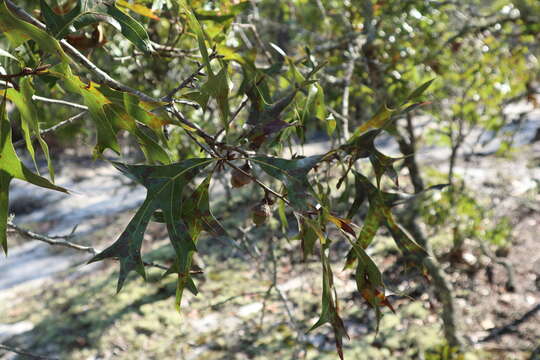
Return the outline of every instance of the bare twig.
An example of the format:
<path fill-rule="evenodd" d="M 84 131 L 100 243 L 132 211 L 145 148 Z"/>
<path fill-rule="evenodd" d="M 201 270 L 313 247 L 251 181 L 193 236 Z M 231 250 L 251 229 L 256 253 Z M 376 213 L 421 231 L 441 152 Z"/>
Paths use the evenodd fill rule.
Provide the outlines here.
<path fill-rule="evenodd" d="M 218 131 L 214 137 L 215 140 L 217 140 L 220 135 L 225 131 L 236 118 L 240 112 L 247 104 L 249 100 L 249 98 L 246 98 L 240 105 L 230 118 L 225 126 L 226 127 L 224 127 Z"/>
<path fill-rule="evenodd" d="M 268 51 L 257 30 L 256 26 L 252 24 L 238 23 L 233 23 L 232 25 L 237 27 L 240 28 L 245 28 L 250 29 L 253 33 L 256 40 L 260 47 L 260 49 L 267 60 L 270 64 L 272 61 L 272 57 L 270 53 Z"/>
<path fill-rule="evenodd" d="M 43 65 L 41 65 L 34 68 L 26 67 L 22 69 L 19 73 L 11 74 L 0 74 L 0 80 L 9 81 L 10 81 L 16 78 L 20 77 L 40 75 L 46 74 L 48 69 L 51 65 L 47 64 Z"/>
<path fill-rule="evenodd" d="M 0 344 L 0 350 L 4 350 L 10 352 L 27 357 L 32 359 L 51 360 L 58 360 L 58 358 L 49 357 L 32 353 L 29 352 L 18 348 L 14 347 L 7 346 L 3 344 Z"/>
<path fill-rule="evenodd" d="M 47 243 L 50 245 L 61 246 L 81 251 L 87 252 L 93 255 L 97 255 L 98 251 L 92 247 L 85 246 L 81 245 L 65 240 L 61 240 L 57 237 L 58 238 L 53 238 L 45 235 L 36 233 L 26 229 L 24 229 L 15 224 L 11 222 L 8 222 L 8 227 L 27 237 Z"/>
<path fill-rule="evenodd" d="M 53 237 L 41 234 L 36 233 L 26 229 L 20 227 L 12 222 L 8 222 L 8 228 L 14 230 L 20 234 L 29 238 L 47 243 L 47 244 L 55 246 L 61 246 L 73 249 L 75 250 L 87 252 L 93 255 L 96 255 L 102 251 L 92 247 L 80 245 L 67 240 L 65 239 L 73 237 L 73 233 L 69 234 L 65 236 L 57 236 Z M 143 261 L 144 266 L 149 267 L 155 267 L 164 270 L 168 270 L 168 267 L 164 265 L 152 262 Z M 201 271 L 190 271 L 191 274 L 196 274 L 201 273 Z"/>
<path fill-rule="evenodd" d="M 251 297 L 259 295 L 266 293 L 266 291 L 256 291 L 254 292 L 246 292 L 236 295 L 231 296 L 223 300 L 209 305 L 201 309 L 202 310 L 210 308 L 210 309 L 214 309 L 214 310 L 227 303 L 238 298 L 247 297 Z"/>
<path fill-rule="evenodd" d="M 34 100 L 43 102 L 48 103 L 63 105 L 83 110 L 88 110 L 87 106 L 76 103 L 70 102 L 63 100 L 54 99 L 35 95 L 33 95 L 32 98 Z"/>
<path fill-rule="evenodd" d="M 84 111 L 71 117 L 49 128 L 40 131 L 40 135 L 45 135 L 55 131 L 68 125 L 82 118 L 86 113 L 86 111 Z M 16 147 L 23 145 L 24 145 L 25 140 L 21 139 L 17 141 L 12 144 Z M 34 139 L 34 137 L 31 138 Z"/>
<path fill-rule="evenodd" d="M 493 340 L 502 336 L 509 333 L 515 332 L 518 326 L 533 317 L 540 309 L 540 303 L 534 307 L 519 318 L 504 326 L 496 328 L 489 330 L 490 334 L 482 339 L 478 340 L 479 343 L 488 341 Z"/>
<path fill-rule="evenodd" d="M 354 74 L 355 63 L 357 56 L 354 54 L 355 52 L 354 48 L 351 44 L 349 47 L 350 58 L 347 64 L 345 72 L 345 79 L 343 92 L 342 99 L 342 108 L 341 112 L 343 116 L 342 118 L 343 124 L 343 142 L 346 142 L 350 138 L 349 129 L 349 106 L 350 88 L 353 72 Z"/>
<path fill-rule="evenodd" d="M 201 76 L 205 75 L 200 71 L 207 65 L 203 63 L 200 63 L 195 71 L 181 82 L 178 86 L 171 91 L 165 96 L 161 98 L 162 101 L 169 102 L 173 99 L 174 95 L 180 90 L 184 88 L 194 81 L 197 76 Z M 209 60 L 216 58 L 218 54 L 216 52 L 212 52 L 209 56 Z"/>
<path fill-rule="evenodd" d="M 479 241 L 480 248 L 484 255 L 486 255 L 491 260 L 496 263 L 504 267 L 507 273 L 507 281 L 505 285 L 505 289 L 510 292 L 516 292 L 516 284 L 514 278 L 514 270 L 512 264 L 499 258 L 490 251 L 482 239 Z"/>

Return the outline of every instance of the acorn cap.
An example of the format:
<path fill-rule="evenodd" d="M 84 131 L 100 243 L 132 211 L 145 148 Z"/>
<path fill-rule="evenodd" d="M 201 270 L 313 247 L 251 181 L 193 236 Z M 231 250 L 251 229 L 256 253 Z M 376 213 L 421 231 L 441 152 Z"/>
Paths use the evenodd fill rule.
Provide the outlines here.
<path fill-rule="evenodd" d="M 251 168 L 247 162 L 245 165 L 240 168 L 240 169 L 244 171 L 245 173 L 237 169 L 233 169 L 231 176 L 231 184 L 234 188 L 238 188 L 248 184 L 252 181 L 251 177 L 245 174 L 246 173 L 250 174 Z"/>
<path fill-rule="evenodd" d="M 255 224 L 255 225 L 259 226 L 265 223 L 267 220 L 271 215 L 271 210 L 269 205 L 264 203 L 261 203 L 252 208 L 252 219 Z"/>

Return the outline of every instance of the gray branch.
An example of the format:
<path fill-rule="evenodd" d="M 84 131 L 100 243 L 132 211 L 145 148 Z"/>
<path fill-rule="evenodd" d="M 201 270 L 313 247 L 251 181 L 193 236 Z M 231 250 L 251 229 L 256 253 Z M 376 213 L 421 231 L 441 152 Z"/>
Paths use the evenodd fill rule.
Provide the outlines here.
<path fill-rule="evenodd" d="M 7 346 L 3 344 L 0 344 L 0 350 L 4 350 L 10 352 L 29 358 L 33 359 L 48 360 L 58 360 L 58 358 L 56 358 L 48 357 L 36 354 L 14 347 Z"/>
<path fill-rule="evenodd" d="M 50 245 L 56 246 L 60 246 L 69 248 L 80 251 L 87 252 L 93 255 L 100 253 L 101 251 L 95 248 L 74 243 L 67 240 L 73 236 L 73 234 L 62 236 L 53 237 L 33 232 L 29 230 L 22 228 L 15 224 L 10 221 L 7 225 L 9 229 L 11 229 L 24 236 L 32 239 L 44 242 Z M 168 270 L 168 267 L 164 265 L 152 262 L 143 261 L 144 266 L 149 267 L 155 267 L 164 270 Z M 200 273 L 200 271 L 192 271 L 189 273 Z"/>

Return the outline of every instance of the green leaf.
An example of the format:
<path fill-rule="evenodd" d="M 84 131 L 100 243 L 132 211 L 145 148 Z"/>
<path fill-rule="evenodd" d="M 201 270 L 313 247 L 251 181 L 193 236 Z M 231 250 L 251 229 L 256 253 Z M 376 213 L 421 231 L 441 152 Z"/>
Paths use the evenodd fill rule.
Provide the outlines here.
<path fill-rule="evenodd" d="M 141 4 L 136 4 L 138 3 L 133 4 L 125 0 L 117 0 L 117 5 L 119 5 L 123 7 L 125 7 L 138 14 L 152 19 L 154 20 L 158 20 L 159 22 L 160 18 L 154 13 L 154 11 Z"/>
<path fill-rule="evenodd" d="M 425 249 L 418 244 L 395 220 L 389 208 L 383 208 L 382 211 L 383 211 L 387 227 L 400 250 L 406 254 L 410 254 L 415 256 L 417 260 L 422 258 L 428 255 Z M 421 261 L 418 261 L 417 266 L 421 268 L 423 267 Z"/>
<path fill-rule="evenodd" d="M 182 208 L 182 219 L 184 219 L 189 233 L 195 245 L 202 230 L 204 230 L 215 236 L 224 237 L 228 236 L 225 230 L 222 226 L 215 218 L 211 212 L 209 204 L 209 187 L 212 173 L 197 187 L 197 188 L 190 197 L 186 198 Z M 183 291 L 187 287 L 192 293 L 196 295 L 198 291 L 190 275 L 192 259 L 194 252 L 186 250 L 180 253 L 172 267 L 168 270 L 164 276 L 173 273 L 178 274 L 178 279 L 176 293 L 176 306 L 178 310 L 180 309 Z"/>
<path fill-rule="evenodd" d="M 184 11 L 187 17 L 190 28 L 194 31 L 196 36 L 201 54 L 205 65 L 206 65 L 209 76 L 214 75 L 212 68 L 211 68 L 209 56 L 206 44 L 206 36 L 199 22 L 194 14 L 192 10 L 187 4 L 185 0 L 176 0 L 180 7 L 182 11 Z"/>
<path fill-rule="evenodd" d="M 331 136 L 334 132 L 336 128 L 337 124 L 337 123 L 334 116 L 331 113 L 326 119 L 326 130 L 328 135 Z"/>
<path fill-rule="evenodd" d="M 392 121 L 392 117 L 398 114 L 411 111 L 424 104 L 425 103 L 411 103 L 423 94 L 435 79 L 433 79 L 423 84 L 411 93 L 401 105 L 396 109 L 390 109 L 385 105 L 379 109 L 379 110 L 372 118 L 361 125 L 354 132 L 349 141 L 351 141 L 368 131 L 374 129 L 383 129 L 388 127 Z"/>
<path fill-rule="evenodd" d="M 398 175 L 397 171 L 394 169 L 393 164 L 397 161 L 401 160 L 405 157 L 390 157 L 378 151 L 373 144 L 371 153 L 369 158 L 374 170 L 377 182 L 377 186 L 380 187 L 380 183 L 381 179 L 384 174 L 388 175 L 393 181 L 397 187 L 399 186 Z"/>
<path fill-rule="evenodd" d="M 122 173 L 146 187 L 147 191 L 146 199 L 116 242 L 106 249 L 92 258 L 91 262 L 113 257 L 120 259 L 120 271 L 117 288 L 119 292 L 128 274 L 134 270 L 145 278 L 145 273 L 141 253 L 141 248 L 145 230 L 153 215 L 158 210 L 162 211 L 172 245 L 175 250 L 176 257 L 180 264 L 181 276 L 189 278 L 189 272 L 185 273 L 183 269 L 191 252 L 196 251 L 196 246 L 188 231 L 186 220 L 182 216 L 183 205 L 182 196 L 185 186 L 196 177 L 199 171 L 215 160 L 203 158 L 199 159 L 189 159 L 175 164 L 158 166 L 138 165 L 131 165 L 115 162 L 111 163 Z"/>
<path fill-rule="evenodd" d="M 347 215 L 347 218 L 351 219 L 358 211 L 363 202 L 365 201 L 367 194 L 365 190 L 365 187 L 362 182 L 363 180 L 359 177 L 357 176 L 358 172 L 353 172 L 353 173 L 355 177 L 355 197 L 352 205 L 351 206 Z"/>
<path fill-rule="evenodd" d="M 411 238 L 395 221 L 391 212 L 391 207 L 397 203 L 389 200 L 394 199 L 396 195 L 392 193 L 383 192 L 371 184 L 369 180 L 360 173 L 354 172 L 355 175 L 360 182 L 360 186 L 367 195 L 370 207 L 373 214 L 370 220 L 370 225 L 385 225 L 391 233 L 397 245 L 404 253 L 412 255 L 420 259 L 427 255 L 426 251 Z M 356 243 L 360 246 L 360 244 L 367 239 L 359 238 Z M 367 234 L 371 234 L 374 230 L 374 226 L 370 226 Z M 421 265 L 421 261 L 418 261 L 418 265 Z"/>
<path fill-rule="evenodd" d="M 82 0 L 78 0 L 75 6 L 69 13 L 62 15 L 55 13 L 53 9 L 49 6 L 45 0 L 40 0 L 41 13 L 44 19 L 48 29 L 54 37 L 58 39 L 62 39 L 68 33 L 69 29 L 69 25 L 81 14 L 82 6 Z"/>
<path fill-rule="evenodd" d="M 135 119 L 120 106 L 111 103 L 103 105 L 104 112 L 107 118 L 111 121 L 115 128 L 123 129 L 134 135 L 138 142 L 142 151 L 149 162 L 154 163 L 169 164 L 170 160 L 168 155 L 164 149 L 141 127 L 136 124 Z"/>
<path fill-rule="evenodd" d="M 323 275 L 322 282 L 323 293 L 322 294 L 322 306 L 320 318 L 308 331 L 309 332 L 327 323 L 331 325 L 334 331 L 336 347 L 338 354 L 342 360 L 344 359 L 343 354 L 343 337 L 349 338 L 347 334 L 342 320 L 338 312 L 338 308 L 337 297 L 333 282 L 333 275 L 329 260 L 326 254 L 327 246 L 321 247 L 321 259 Z"/>
<path fill-rule="evenodd" d="M 4 96 L 1 106 L 0 113 L 0 244 L 7 255 L 7 244 L 6 227 L 8 215 L 9 197 L 9 185 L 13 177 L 41 187 L 67 193 L 68 190 L 53 184 L 47 179 L 33 173 L 19 160 L 12 143 L 11 128 L 6 111 L 6 97 Z"/>
<path fill-rule="evenodd" d="M 228 99 L 229 93 L 229 87 L 228 83 L 227 70 L 226 66 L 223 66 L 216 76 L 210 72 L 207 82 L 203 85 L 201 89 L 201 93 L 205 94 L 215 99 L 218 104 L 221 119 L 224 126 L 227 124 L 230 112 L 229 107 L 229 103 Z"/>
<path fill-rule="evenodd" d="M 372 118 L 361 125 L 356 129 L 352 137 L 356 137 L 360 135 L 369 130 L 383 128 L 388 122 L 392 115 L 397 110 L 388 108 L 387 106 L 383 106 Z"/>
<path fill-rule="evenodd" d="M 281 227 L 283 232 L 286 233 L 288 228 L 288 221 L 286 215 L 286 209 L 285 211 L 286 206 L 285 202 L 281 199 L 278 199 L 278 213 L 281 223 Z"/>
<path fill-rule="evenodd" d="M 14 56 L 7 51 L 1 48 L 0 49 L 0 56 L 5 57 L 11 58 L 12 59 L 18 62 L 20 61 Z"/>
<path fill-rule="evenodd" d="M 285 109 L 294 99 L 298 91 L 297 89 L 290 90 L 285 96 L 275 101 L 273 104 L 266 104 L 263 99 L 260 93 L 255 90 L 246 92 L 251 102 L 251 105 L 249 114 L 247 124 L 252 126 L 252 129 L 244 136 L 248 138 L 250 142 L 250 148 L 255 150 L 259 148 L 263 143 L 267 141 L 269 136 L 287 127 L 291 126 L 291 124 L 282 120 L 282 113 Z"/>
<path fill-rule="evenodd" d="M 304 158 L 291 160 L 276 158 L 261 156 L 250 159 L 260 166 L 266 173 L 282 182 L 286 188 L 288 198 L 294 208 L 299 211 L 305 211 L 310 209 L 307 200 L 308 194 L 313 192 L 307 178 L 308 172 L 315 167 L 320 160 L 325 156 L 323 155 L 318 155 Z"/>
<path fill-rule="evenodd" d="M 366 300 L 369 305 L 375 309 L 377 322 L 376 328 L 376 332 L 378 332 L 380 321 L 382 317 L 381 306 L 386 306 L 393 311 L 395 311 L 385 295 L 385 288 L 382 277 L 382 274 L 375 263 L 360 244 L 351 241 L 352 249 L 355 258 L 359 259 L 355 274 L 355 279 L 357 284 L 357 288 L 362 297 Z"/>
<path fill-rule="evenodd" d="M 33 102 L 32 97 L 34 95 L 34 91 L 32 87 L 32 79 L 29 77 L 25 77 L 20 80 L 20 92 L 13 89 L 7 89 L 7 98 L 12 101 L 19 110 L 21 117 L 21 124 L 27 149 L 33 160 L 37 171 L 37 166 L 35 162 L 35 154 L 31 139 L 34 135 L 39 143 L 45 156 L 47 161 L 50 178 L 54 183 L 54 173 L 47 143 L 43 139 L 40 134 L 40 127 L 38 117 L 38 112 Z"/>
<path fill-rule="evenodd" d="M 352 156 L 352 160 L 369 157 L 370 161 L 373 166 L 377 181 L 377 186 L 380 187 L 380 180 L 384 174 L 388 175 L 398 187 L 398 175 L 393 165 L 397 161 L 401 160 L 405 157 L 390 157 L 377 150 L 374 143 L 376 137 L 381 133 L 382 129 L 372 129 L 356 137 L 353 136 L 348 142 L 339 148 Z"/>
<path fill-rule="evenodd" d="M 162 105 L 162 103 L 149 103 L 143 102 L 133 95 L 115 90 L 108 87 L 91 82 L 87 84 L 83 83 L 80 78 L 74 75 L 68 66 L 61 64 L 50 69 L 49 74 L 63 80 L 67 90 L 82 96 L 84 104 L 88 107 L 89 113 L 97 128 L 97 143 L 94 149 L 94 157 L 99 157 L 106 148 L 120 154 L 120 147 L 117 141 L 116 135 L 119 130 L 126 130 L 136 138 L 142 150 L 149 162 L 166 164 L 170 163 L 169 155 L 159 143 L 159 139 L 166 143 L 163 133 L 163 126 L 171 122 L 165 115 L 159 116 L 149 111 Z"/>
<path fill-rule="evenodd" d="M 48 28 L 55 38 L 61 39 L 69 33 L 69 26 L 73 24 L 76 29 L 80 29 L 88 25 L 105 21 L 109 23 L 119 30 L 124 36 L 140 50 L 144 52 L 153 52 L 153 48 L 149 37 L 143 25 L 142 25 L 130 16 L 118 9 L 114 3 L 97 0 L 78 0 L 75 6 L 68 14 L 62 15 L 57 14 L 48 6 L 44 0 L 40 0 L 41 4 L 42 13 Z"/>
<path fill-rule="evenodd" d="M 7 238 L 7 223 L 9 215 L 9 187 L 12 177 L 7 173 L 3 170 L 0 170 L 0 245 L 4 251 L 7 256 L 8 251 Z"/>
<path fill-rule="evenodd" d="M 20 45 L 20 39 L 29 38 L 35 41 L 42 50 L 59 57 L 64 62 L 68 63 L 70 60 L 63 50 L 58 41 L 44 31 L 29 23 L 24 21 L 13 15 L 7 7 L 6 3 L 3 0 L 0 4 L 0 32 L 3 32 L 7 34 L 10 41 L 15 46 Z"/>
<path fill-rule="evenodd" d="M 312 254 L 317 240 L 321 240 L 320 241 L 322 245 L 325 241 L 325 236 L 320 226 L 317 222 L 306 217 L 299 217 L 300 232 L 299 235 L 301 242 L 304 260 L 306 260 L 308 256 Z"/>
<path fill-rule="evenodd" d="M 183 207 L 182 213 L 184 218 L 188 219 L 188 226 L 192 232 L 198 233 L 203 230 L 216 237 L 228 237 L 227 233 L 218 220 L 214 216 L 211 211 L 209 203 L 209 188 L 212 174 L 210 174 L 198 187 L 186 201 L 186 206 Z"/>
<path fill-rule="evenodd" d="M 408 96 L 406 101 L 403 103 L 408 103 L 408 102 L 417 100 L 429 87 L 433 82 L 436 79 L 432 79 L 420 85 L 420 86 L 416 89 Z"/>
<path fill-rule="evenodd" d="M 88 110 L 93 121 L 95 122 L 97 130 L 97 142 L 93 152 L 95 157 L 99 157 L 106 148 L 110 149 L 118 154 L 120 153 L 120 147 L 116 138 L 116 132 L 113 126 L 113 120 L 105 112 L 104 106 L 111 103 L 99 90 L 100 85 L 92 82 L 86 84 L 80 80 L 80 78 L 72 74 L 71 69 L 67 66 L 61 64 L 51 69 L 50 74 L 63 79 L 67 90 L 82 96 L 84 104 L 88 107 Z"/>
<path fill-rule="evenodd" d="M 151 44 L 150 39 L 144 27 L 130 16 L 120 10 L 114 5 L 106 5 L 106 14 L 110 15 L 114 19 L 120 24 L 120 29 L 122 34 L 129 40 L 140 50 L 144 52 L 153 52 L 153 48 Z"/>
<path fill-rule="evenodd" d="M 362 228 L 358 237 L 358 243 L 364 250 L 371 244 L 376 233 L 380 225 L 382 219 L 382 215 L 376 208 L 370 207 L 367 214 Z"/>
<path fill-rule="evenodd" d="M 207 106 L 209 99 L 210 95 L 208 93 L 204 93 L 200 91 L 193 91 L 182 94 L 182 98 L 185 99 L 189 100 L 194 101 L 200 105 L 204 112 L 205 111 L 207 110 Z"/>

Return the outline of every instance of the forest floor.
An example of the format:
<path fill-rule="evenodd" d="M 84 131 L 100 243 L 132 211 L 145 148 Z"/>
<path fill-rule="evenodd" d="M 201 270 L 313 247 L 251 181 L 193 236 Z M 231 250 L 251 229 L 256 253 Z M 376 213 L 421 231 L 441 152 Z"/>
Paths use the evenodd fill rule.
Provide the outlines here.
<path fill-rule="evenodd" d="M 59 247 L 53 247 L 10 234 L 10 256 L 0 258 L 0 344 L 52 358 L 73 359 L 336 359 L 330 327 L 323 327 L 306 334 L 320 312 L 321 272 L 316 257 L 303 261 L 298 241 L 282 239 L 277 213 L 265 228 L 238 228 L 249 215 L 251 205 L 244 200 L 252 189 L 242 188 L 230 198 L 225 195 L 220 182 L 215 182 L 213 191 L 222 195 L 213 205 L 214 213 L 232 233 L 235 243 L 207 237 L 201 239 L 197 264 L 205 274 L 195 275 L 199 289 L 198 296 L 185 295 L 180 315 L 174 307 L 175 281 L 173 277 L 162 278 L 162 269 L 148 268 L 147 283 L 137 276 L 130 276 L 123 290 L 116 295 L 117 261 L 107 261 L 85 265 L 91 255 Z M 540 332 L 540 190 L 540 142 L 533 142 L 503 156 L 475 156 L 459 163 L 457 171 L 468 179 L 469 188 L 489 200 L 496 217 L 486 218 L 486 222 L 496 222 L 509 216 L 513 230 L 503 246 L 480 246 L 478 240 L 467 239 L 459 262 L 443 258 L 451 245 L 449 228 L 429 238 L 453 285 L 457 301 L 460 329 L 468 345 L 464 359 L 538 359 Z M 373 247 L 372 256 L 385 271 L 387 286 L 397 294 L 391 298 L 397 314 L 385 311 L 377 335 L 375 316 L 358 295 L 350 272 L 343 271 L 344 242 L 335 241 L 332 261 L 342 316 L 350 338 L 344 345 L 347 359 L 445 359 L 440 314 L 441 307 L 428 283 L 418 275 L 396 270 L 402 267 L 391 240 L 382 232 Z M 31 191 L 19 183 L 15 187 L 13 197 L 17 223 L 38 232 L 54 235 L 67 234 L 78 224 L 72 241 L 102 249 L 114 241 L 144 197 L 144 191 L 127 183 L 109 166 L 79 160 L 62 163 L 58 182 L 81 192 L 71 198 Z M 164 227 L 152 223 L 145 237 L 145 260 L 168 264 L 171 260 L 171 251 Z M 438 154 L 434 153 L 422 160 L 427 168 L 438 169 Z M 0 360 L 29 358 L 0 349 Z M 504 263 L 512 270 L 514 290 L 508 286 L 508 273 Z"/>

